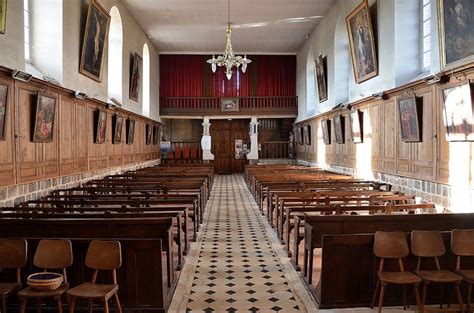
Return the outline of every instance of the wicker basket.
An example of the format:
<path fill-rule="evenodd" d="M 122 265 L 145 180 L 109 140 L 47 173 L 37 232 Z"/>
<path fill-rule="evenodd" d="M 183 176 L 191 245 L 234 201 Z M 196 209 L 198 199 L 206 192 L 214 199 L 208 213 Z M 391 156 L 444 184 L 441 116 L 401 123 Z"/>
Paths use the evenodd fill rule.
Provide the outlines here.
<path fill-rule="evenodd" d="M 27 284 L 35 290 L 42 291 L 49 291 L 54 290 L 60 287 L 64 279 L 62 274 L 47 272 L 43 272 L 41 273 L 37 273 L 29 275 L 27 279 Z"/>

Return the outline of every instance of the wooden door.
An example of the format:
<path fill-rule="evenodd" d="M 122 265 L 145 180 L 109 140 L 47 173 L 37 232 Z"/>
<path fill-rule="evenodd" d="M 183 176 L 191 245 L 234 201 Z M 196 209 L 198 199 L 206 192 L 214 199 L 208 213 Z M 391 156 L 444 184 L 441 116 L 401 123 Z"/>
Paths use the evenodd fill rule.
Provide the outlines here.
<path fill-rule="evenodd" d="M 245 159 L 235 159 L 235 140 L 243 140 L 243 144 L 247 144 L 247 147 L 250 148 L 249 126 L 250 120 L 248 119 L 237 119 L 235 120 L 211 120 L 211 125 L 210 129 L 212 140 L 212 152 L 215 158 L 213 164 L 217 173 L 220 174 L 243 173 L 245 166 L 249 162 Z"/>

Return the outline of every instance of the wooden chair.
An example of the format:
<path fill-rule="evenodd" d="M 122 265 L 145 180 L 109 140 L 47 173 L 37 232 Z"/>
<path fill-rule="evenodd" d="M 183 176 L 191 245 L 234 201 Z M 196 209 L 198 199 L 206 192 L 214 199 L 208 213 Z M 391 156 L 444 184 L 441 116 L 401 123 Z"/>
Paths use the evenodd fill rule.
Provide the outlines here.
<path fill-rule="evenodd" d="M 5 282 L 0 284 L 0 295 L 2 303 L 1 313 L 7 313 L 7 297 L 15 292 L 20 289 L 22 285 L 20 276 L 21 268 L 25 266 L 27 261 L 27 244 L 26 240 L 14 240 L 2 239 L 0 242 L 0 268 L 4 269 L 15 268 L 16 270 L 16 282 L 10 283 Z"/>
<path fill-rule="evenodd" d="M 120 242 L 116 241 L 101 241 L 95 240 L 90 242 L 85 261 L 86 266 L 94 270 L 91 282 L 84 283 L 67 291 L 69 301 L 70 313 L 74 312 L 76 300 L 78 298 L 89 299 L 89 312 L 92 312 L 92 301 L 99 299 L 103 301 L 104 305 L 104 312 L 109 313 L 108 301 L 112 296 L 114 297 L 118 310 L 121 313 L 122 311 L 117 292 L 118 292 L 119 287 L 117 283 L 116 269 L 121 267 L 122 259 Z M 112 270 L 112 276 L 113 284 L 97 284 L 96 282 L 99 269 L 100 270 Z"/>
<path fill-rule="evenodd" d="M 64 277 L 64 282 L 58 289 L 50 291 L 36 291 L 30 287 L 20 290 L 18 294 L 20 301 L 20 313 L 24 313 L 27 300 L 33 298 L 37 300 L 38 307 L 38 311 L 41 311 L 41 300 L 44 298 L 53 298 L 57 303 L 58 312 L 62 313 L 62 304 L 61 297 L 69 287 L 67 277 L 66 268 L 70 267 L 73 263 L 72 246 L 71 242 L 68 240 L 42 240 L 38 243 L 33 262 L 36 267 L 44 269 L 44 271 L 51 269 L 61 269 Z"/>
<path fill-rule="evenodd" d="M 474 256 L 474 229 L 464 230 L 459 230 L 457 229 L 452 231 L 451 240 L 451 251 L 455 254 L 457 258 L 456 263 L 456 272 L 463 277 L 464 281 L 466 281 L 468 285 L 467 298 L 467 312 L 471 312 L 472 285 L 474 282 L 474 269 L 461 269 L 461 257 L 470 257 Z"/>
<path fill-rule="evenodd" d="M 379 269 L 377 273 L 378 278 L 372 301 L 371 307 L 373 308 L 380 285 L 381 285 L 381 288 L 378 307 L 378 312 L 381 312 L 383 304 L 385 290 L 388 284 L 403 285 L 403 292 L 404 310 L 406 306 L 406 296 L 405 285 L 412 285 L 413 287 L 416 300 L 419 311 L 423 313 L 423 307 L 420 301 L 420 297 L 418 287 L 422 280 L 415 274 L 404 269 L 403 258 L 409 255 L 409 249 L 405 233 L 401 232 L 387 232 L 379 231 L 375 233 L 374 249 L 373 250 L 375 255 L 380 258 L 380 262 Z M 398 259 L 399 272 L 388 271 L 384 271 L 385 259 Z"/>
<path fill-rule="evenodd" d="M 411 236 L 411 244 L 412 254 L 418 257 L 417 266 L 415 272 L 422 280 L 424 284 L 423 289 L 422 302 L 424 307 L 426 300 L 426 295 L 428 286 L 433 283 L 441 284 L 441 292 L 443 293 L 443 286 L 446 284 L 450 284 L 454 285 L 457 299 L 462 313 L 463 311 L 463 304 L 460 289 L 460 285 L 463 279 L 462 276 L 447 270 L 442 270 L 440 266 L 438 258 L 446 253 L 445 247 L 440 231 L 412 231 Z M 435 263 L 435 270 L 421 270 L 421 258 L 433 258 Z M 443 309 L 443 296 L 442 294 L 440 301 L 440 309 Z"/>

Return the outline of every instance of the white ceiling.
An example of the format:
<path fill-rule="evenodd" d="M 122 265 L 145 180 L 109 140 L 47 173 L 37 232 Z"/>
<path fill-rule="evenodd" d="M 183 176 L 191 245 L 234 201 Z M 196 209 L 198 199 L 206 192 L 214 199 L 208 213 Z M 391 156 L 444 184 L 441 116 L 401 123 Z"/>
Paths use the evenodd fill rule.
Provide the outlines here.
<path fill-rule="evenodd" d="M 152 39 L 160 52 L 198 53 L 221 52 L 225 47 L 225 29 L 227 22 L 227 0 L 123 0 L 131 13 L 144 30 Z M 335 0 L 231 0 L 231 22 L 233 26 L 233 47 L 237 52 L 254 53 L 296 53 L 305 40 L 306 36 L 313 30 L 321 18 Z"/>

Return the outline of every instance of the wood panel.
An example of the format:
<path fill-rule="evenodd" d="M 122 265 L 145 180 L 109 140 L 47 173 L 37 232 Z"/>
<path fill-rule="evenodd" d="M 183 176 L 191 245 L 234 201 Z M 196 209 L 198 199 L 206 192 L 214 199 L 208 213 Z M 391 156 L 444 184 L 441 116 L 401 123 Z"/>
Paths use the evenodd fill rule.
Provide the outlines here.
<path fill-rule="evenodd" d="M 82 100 L 74 98 L 73 91 L 49 84 L 34 78 L 28 83 L 11 79 L 11 71 L 0 66 L 0 84 L 5 84 L 9 86 L 6 126 L 6 138 L 0 142 L 0 186 L 7 186 L 25 183 L 112 167 L 159 158 L 159 145 L 146 145 L 145 127 L 147 123 L 153 126 L 160 124 L 155 121 L 121 109 L 110 110 L 104 102 L 88 99 Z M 32 137 L 38 92 L 56 98 L 56 111 L 54 125 L 53 141 L 46 143 L 33 142 Z M 126 136 L 125 127 L 123 127 L 122 144 L 112 145 L 112 116 L 117 112 L 125 118 L 133 118 L 136 122 L 135 139 L 133 145 L 126 145 L 125 140 Z M 108 118 L 106 140 L 105 144 L 95 144 L 94 137 L 96 124 L 95 115 L 99 109 L 107 112 Z"/>

